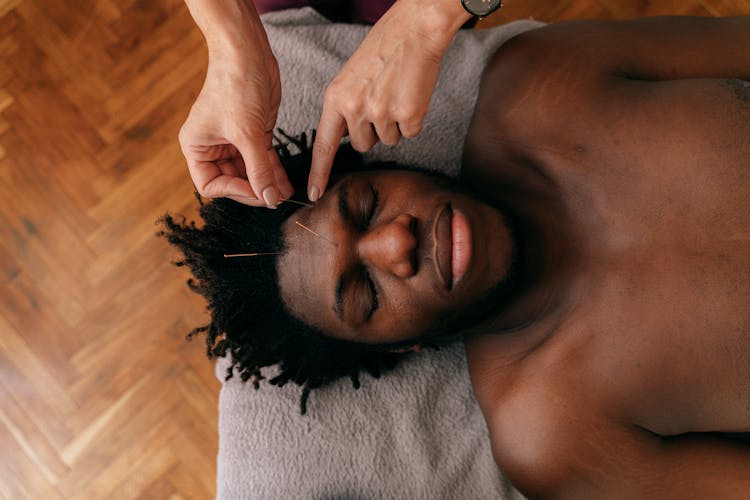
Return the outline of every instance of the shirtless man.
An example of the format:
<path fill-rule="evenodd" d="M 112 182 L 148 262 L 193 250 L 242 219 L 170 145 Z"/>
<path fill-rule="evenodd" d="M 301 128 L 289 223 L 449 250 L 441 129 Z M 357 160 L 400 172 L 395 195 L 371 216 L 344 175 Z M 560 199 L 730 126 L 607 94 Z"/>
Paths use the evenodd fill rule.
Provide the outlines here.
<path fill-rule="evenodd" d="M 464 190 L 414 172 L 365 172 L 342 178 L 314 205 L 289 214 L 257 210 L 241 214 L 227 200 L 212 212 L 204 206 L 205 232 L 167 220 L 169 239 L 183 250 L 213 313 L 207 343 L 214 354 L 231 353 L 244 378 L 258 379 L 261 367 L 280 362 L 283 374 L 271 383 L 298 382 L 308 390 L 347 374 L 358 385 L 358 365 L 377 365 L 373 353 L 422 343 L 436 332 L 463 330 L 473 387 L 488 426 L 497 465 L 522 492 L 532 497 L 731 498 L 750 495 L 750 448 L 741 434 L 750 432 L 750 48 L 750 19 L 663 18 L 624 22 L 577 22 L 554 25 L 520 35 L 501 48 L 486 69 L 465 147 Z M 256 248 L 281 254 L 229 262 L 218 255 Z M 278 228 L 277 236 L 254 220 L 263 216 Z M 276 282 L 264 292 L 250 279 Z"/>

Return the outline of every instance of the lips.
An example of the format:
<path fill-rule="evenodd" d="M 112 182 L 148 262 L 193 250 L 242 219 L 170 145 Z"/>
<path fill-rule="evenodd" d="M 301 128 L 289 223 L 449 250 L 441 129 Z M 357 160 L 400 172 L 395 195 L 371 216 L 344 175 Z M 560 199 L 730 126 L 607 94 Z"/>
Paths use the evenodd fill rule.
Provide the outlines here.
<path fill-rule="evenodd" d="M 472 236 L 470 224 L 468 219 L 462 211 L 458 210 L 454 210 L 452 214 L 451 225 L 452 248 L 451 261 L 452 287 L 461 281 L 468 271 L 472 256 Z"/>
<path fill-rule="evenodd" d="M 472 249 L 471 228 L 467 217 L 459 210 L 454 210 L 449 203 L 441 209 L 437 217 L 433 233 L 435 243 L 434 260 L 436 264 L 437 273 L 447 290 L 451 290 L 467 274 L 472 256 Z"/>

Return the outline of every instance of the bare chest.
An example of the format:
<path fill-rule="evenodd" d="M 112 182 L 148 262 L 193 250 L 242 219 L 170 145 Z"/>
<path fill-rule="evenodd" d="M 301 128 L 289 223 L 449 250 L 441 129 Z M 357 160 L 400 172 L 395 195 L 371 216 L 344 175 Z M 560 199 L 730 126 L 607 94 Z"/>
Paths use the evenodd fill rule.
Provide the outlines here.
<path fill-rule="evenodd" d="M 568 205 L 580 223 L 588 251 L 584 290 L 578 308 L 558 338 L 566 341 L 567 358 L 590 360 L 576 365 L 594 393 L 605 394 L 635 423 L 660 434 L 711 431 L 750 431 L 750 140 L 729 133 L 731 128 L 744 126 L 750 139 L 749 127 L 721 120 L 710 132 L 699 132 L 697 123 L 678 124 L 649 140 L 635 132 L 638 146 L 611 147 L 606 159 L 593 152 L 579 162 L 590 165 L 589 176 L 570 175 L 566 196 Z"/>
<path fill-rule="evenodd" d="M 540 184 L 553 186 L 576 230 L 572 232 L 583 254 L 574 307 L 557 331 L 518 366 L 543 384 L 554 379 L 557 388 L 595 400 L 592 406 L 662 435 L 715 431 L 750 431 L 750 103 L 743 81 L 680 84 L 668 95 L 628 102 L 628 106 L 595 106 L 539 129 L 547 117 L 524 117 L 504 131 L 494 155 L 509 158 L 508 168 L 486 174 L 497 179 L 497 186 L 513 186 L 504 193 L 522 206 L 528 194 L 515 186 L 527 186 L 532 194 Z M 469 159 L 490 161 L 487 147 L 469 142 Z M 485 386 L 501 385 L 511 374 L 499 369 Z M 516 123 L 535 125 L 516 128 Z M 498 342 L 497 351 L 507 347 Z"/>

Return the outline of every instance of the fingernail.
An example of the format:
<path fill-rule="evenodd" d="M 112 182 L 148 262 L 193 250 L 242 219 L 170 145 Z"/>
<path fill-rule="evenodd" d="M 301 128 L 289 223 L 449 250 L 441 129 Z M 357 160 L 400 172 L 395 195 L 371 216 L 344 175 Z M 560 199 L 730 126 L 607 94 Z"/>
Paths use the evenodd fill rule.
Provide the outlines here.
<path fill-rule="evenodd" d="M 262 195 L 264 200 L 266 204 L 269 208 L 275 208 L 279 201 L 279 195 L 277 191 L 274 186 L 269 186 L 263 191 Z"/>
<path fill-rule="evenodd" d="M 308 197 L 311 202 L 314 202 L 318 200 L 319 194 L 319 190 L 317 186 L 312 186 L 311 188 L 310 186 Z"/>

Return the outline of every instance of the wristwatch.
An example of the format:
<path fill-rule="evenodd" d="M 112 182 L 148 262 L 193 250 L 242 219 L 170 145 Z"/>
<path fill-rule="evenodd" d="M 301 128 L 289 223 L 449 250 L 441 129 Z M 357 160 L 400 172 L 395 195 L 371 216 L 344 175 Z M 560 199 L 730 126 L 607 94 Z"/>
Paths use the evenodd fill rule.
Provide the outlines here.
<path fill-rule="evenodd" d="M 491 14 L 503 6 L 502 0 L 461 0 L 461 4 L 466 11 L 472 15 L 483 18 Z"/>

